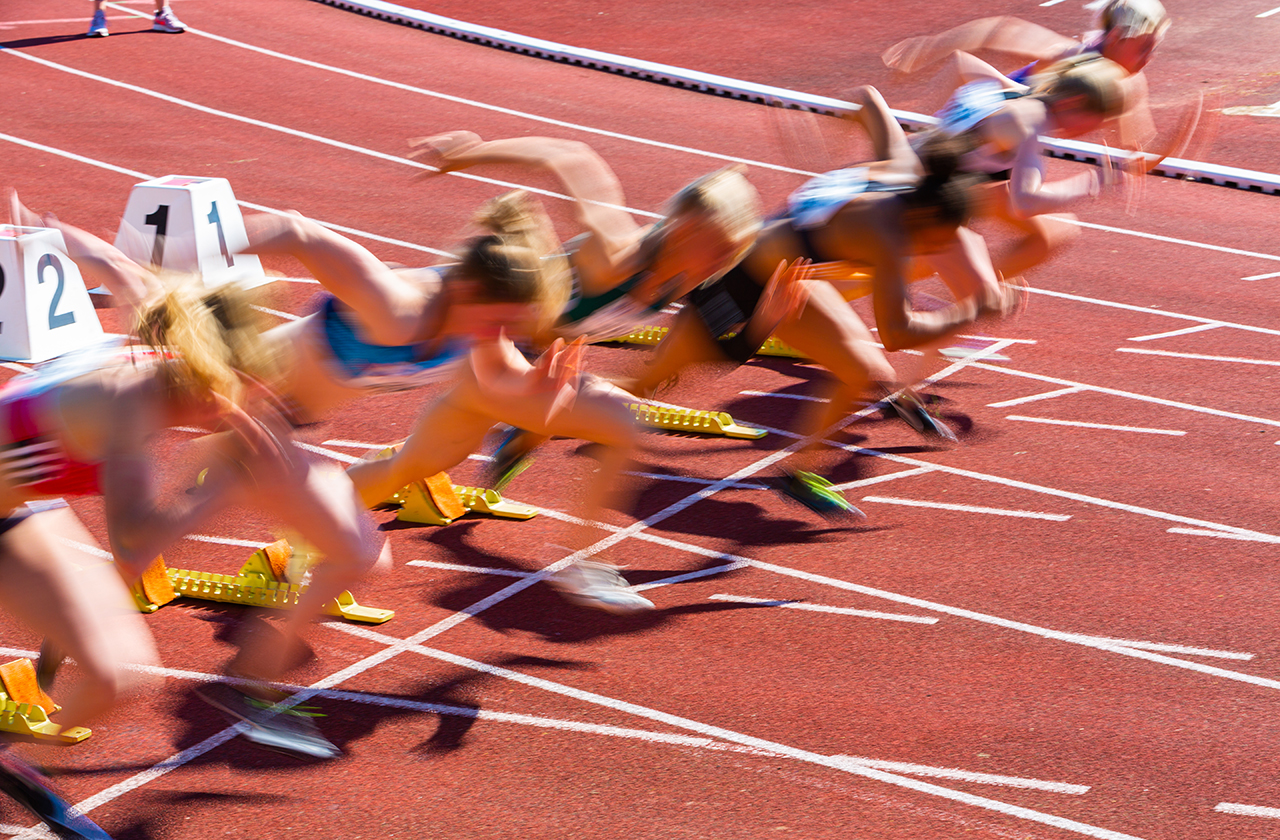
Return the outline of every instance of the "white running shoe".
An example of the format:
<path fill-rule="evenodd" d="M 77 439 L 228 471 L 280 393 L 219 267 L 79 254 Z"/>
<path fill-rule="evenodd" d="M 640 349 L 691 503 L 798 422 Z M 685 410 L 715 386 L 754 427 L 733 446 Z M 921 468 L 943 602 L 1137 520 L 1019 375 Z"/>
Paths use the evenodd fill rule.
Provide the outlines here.
<path fill-rule="evenodd" d="M 152 30 L 156 31 L 175 34 L 185 32 L 187 27 L 175 16 L 170 8 L 166 5 L 161 10 L 156 12 L 154 17 Z"/>
<path fill-rule="evenodd" d="M 634 614 L 655 609 L 655 605 L 635 591 L 615 567 L 601 563 L 589 561 L 581 561 L 562 570 L 548 580 L 570 602 L 583 607 L 601 610 L 620 615 Z"/>
<path fill-rule="evenodd" d="M 101 10 L 96 10 L 92 19 L 90 27 L 87 33 L 87 37 L 105 37 L 109 35 L 109 31 L 106 22 L 105 13 Z"/>

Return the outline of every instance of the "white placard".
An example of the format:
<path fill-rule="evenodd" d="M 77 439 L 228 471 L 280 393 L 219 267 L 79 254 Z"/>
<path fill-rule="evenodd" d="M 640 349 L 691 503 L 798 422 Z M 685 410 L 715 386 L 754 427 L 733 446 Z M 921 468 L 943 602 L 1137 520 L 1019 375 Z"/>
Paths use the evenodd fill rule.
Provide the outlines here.
<path fill-rule="evenodd" d="M 65 239 L 57 229 L 0 225 L 0 359 L 33 362 L 43 361 L 103 340 L 103 331 L 77 265 L 66 255 Z"/>

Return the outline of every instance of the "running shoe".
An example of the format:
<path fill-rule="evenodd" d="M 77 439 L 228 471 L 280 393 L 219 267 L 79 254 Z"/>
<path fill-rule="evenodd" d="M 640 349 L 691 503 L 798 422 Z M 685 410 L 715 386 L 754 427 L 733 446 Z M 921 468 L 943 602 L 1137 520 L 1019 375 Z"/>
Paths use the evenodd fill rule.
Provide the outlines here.
<path fill-rule="evenodd" d="M 782 487 L 782 492 L 787 496 L 826 518 L 842 518 L 851 516 L 858 519 L 866 519 L 865 514 L 850 502 L 826 479 L 814 473 L 802 471 L 794 471 L 786 475 Z"/>
<path fill-rule="evenodd" d="M 111 840 L 107 833 L 82 814 L 56 792 L 41 774 L 6 750 L 0 750 L 0 791 L 12 798 L 43 822 L 60 840 Z"/>
<path fill-rule="evenodd" d="M 907 424 L 919 434 L 928 438 L 934 438 L 951 443 L 959 442 L 957 436 L 942 420 L 929 412 L 917 396 L 908 391 L 901 394 L 885 398 L 886 413 L 890 412 Z"/>
<path fill-rule="evenodd" d="M 263 699 L 241 688 L 226 682 L 214 682 L 195 688 L 197 696 L 235 721 L 245 721 L 251 726 L 244 734 L 248 740 L 265 747 L 299 757 L 319 759 L 332 759 L 342 755 L 341 750 L 321 734 L 314 719 L 322 715 L 312 707 L 300 706 L 281 708 L 278 703 Z"/>
<path fill-rule="evenodd" d="M 495 451 L 486 471 L 485 481 L 492 489 L 502 492 L 511 481 L 531 466 L 534 460 L 531 454 L 534 448 L 527 445 L 525 438 L 526 431 L 513 427 L 505 434 Z"/>
<path fill-rule="evenodd" d="M 105 37 L 109 35 L 105 14 L 102 10 L 96 10 L 93 16 L 90 27 L 87 33 L 87 37 Z"/>
<path fill-rule="evenodd" d="M 549 581 L 567 600 L 576 605 L 620 615 L 629 615 L 654 610 L 656 606 L 631 587 L 616 567 L 594 561 L 580 561 L 556 573 Z"/>
<path fill-rule="evenodd" d="M 155 13 L 152 30 L 155 31 L 175 34 L 185 32 L 187 27 L 176 17 L 167 5 Z"/>

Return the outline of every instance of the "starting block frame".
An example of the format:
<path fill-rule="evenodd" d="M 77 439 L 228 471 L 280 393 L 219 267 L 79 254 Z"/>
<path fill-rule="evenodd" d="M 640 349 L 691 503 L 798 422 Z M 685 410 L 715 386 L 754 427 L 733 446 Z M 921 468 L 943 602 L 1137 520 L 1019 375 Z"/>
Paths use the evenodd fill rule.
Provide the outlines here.
<path fill-rule="evenodd" d="M 669 331 L 669 327 L 655 326 L 644 326 L 625 335 L 609 339 L 603 343 L 614 343 L 643 346 L 656 346 L 663 340 Z M 778 339 L 771 336 L 754 355 L 808 360 L 807 356 Z M 737 333 L 728 333 L 729 337 Z"/>
<path fill-rule="evenodd" d="M 50 720 L 48 716 L 61 708 L 39 688 L 36 678 L 34 665 L 30 659 L 22 658 L 0 665 L 0 731 L 28 736 L 39 740 L 67 744 L 79 743 L 91 736 L 92 730 L 85 727 L 62 727 Z"/>
<path fill-rule="evenodd" d="M 470 512 L 517 520 L 528 520 L 538 515 L 538 509 L 505 500 L 498 490 L 452 484 L 447 474 L 441 473 L 428 479 L 412 483 L 398 491 L 385 501 L 381 506 L 401 508 L 396 520 L 416 524 L 447 525 Z"/>
<path fill-rule="evenodd" d="M 162 558 L 157 558 L 131 589 L 136 605 L 142 613 L 151 613 L 179 597 L 276 609 L 292 609 L 309 587 L 305 584 L 293 584 L 283 578 L 292 551 L 287 540 L 279 540 L 253 554 L 235 576 L 190 570 L 167 568 Z M 395 611 L 361 606 L 349 592 L 344 590 L 337 598 L 325 605 L 324 614 L 359 623 L 382 624 L 394 617 Z"/>

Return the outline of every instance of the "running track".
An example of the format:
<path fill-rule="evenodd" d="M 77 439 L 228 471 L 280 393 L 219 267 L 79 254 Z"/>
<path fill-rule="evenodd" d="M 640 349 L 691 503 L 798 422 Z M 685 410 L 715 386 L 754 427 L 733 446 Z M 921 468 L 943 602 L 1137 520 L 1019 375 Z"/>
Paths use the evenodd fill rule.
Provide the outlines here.
<path fill-rule="evenodd" d="M 757 442 L 647 435 L 637 460 L 638 503 L 599 525 L 633 582 L 652 584 L 657 614 L 628 621 L 566 607 L 531 574 L 555 561 L 562 520 L 591 464 L 574 441 L 557 441 L 508 492 L 547 511 L 528 523 L 468 519 L 444 529 L 387 524 L 398 566 L 357 594 L 362 603 L 397 609 L 396 620 L 373 630 L 331 622 L 314 632 L 319 657 L 299 673 L 347 756 L 323 767 L 273 757 L 237 739 L 187 691 L 224 663 L 239 612 L 190 602 L 150 616 L 166 665 L 162 686 L 97 724 L 93 738 L 76 748 L 26 747 L 117 838 L 407 837 L 1280 838 L 1280 788 L 1274 773 L 1280 646 L 1274 637 L 1275 463 L 1279 448 L 1277 279 L 1242 279 L 1279 272 L 1275 197 L 1151 178 L 1133 214 L 1118 199 L 1080 207 L 1083 234 L 1069 253 L 1036 273 L 1030 311 L 965 343 L 1009 359 L 942 367 L 930 388 L 966 439 L 959 449 L 928 448 L 901 425 L 870 417 L 839 433 L 828 471 L 871 516 L 863 526 L 831 525 L 757 488 L 795 441 L 787 432 L 819 385 L 815 369 L 777 360 L 688 377 L 666 400 L 718 408 L 775 432 Z M 29 203 L 110 237 L 135 180 L 170 173 L 229 177 L 242 203 L 301 212 L 359 232 L 382 258 L 419 264 L 461 237 L 469 211 L 507 181 L 546 190 L 553 185 L 501 170 L 413 183 L 404 138 L 462 126 L 488 136 L 547 133 L 589 140 L 618 170 L 633 209 L 652 214 L 680 184 L 730 158 L 752 161 L 751 176 L 771 205 L 804 178 L 777 139 L 820 132 L 803 114 L 783 124 L 753 106 L 471 46 L 303 1 L 177 0 L 175 10 L 195 31 L 180 37 L 153 35 L 117 6 L 106 41 L 83 40 L 83 2 L 9 1 L 4 29 L 0 167 Z M 372 399 L 303 432 L 303 439 L 343 459 L 404 435 L 427 394 Z M 755 79 L 830 95 L 830 63 L 806 64 L 807 19 L 783 34 L 770 21 L 770 68 L 788 44 L 787 75 Z M 853 4 L 832 14 L 884 42 L 928 30 L 914 3 L 896 21 Z M 248 547 L 188 540 L 166 556 L 171 566 L 226 571 L 241 564 Z M 271 539 L 271 526 L 248 511 L 212 524 L 206 537 L 257 544 Z M 619 45 L 576 43 L 678 64 L 660 27 L 645 55 L 641 20 Z M 314 285 L 275 282 L 269 308 L 304 313 Z M 643 363 L 636 350 L 593 347 L 588 364 L 612 373 Z M 549 16 L 527 33 L 571 43 L 585 31 Z M 481 22 L 520 32 L 527 19 L 497 3 Z M 5 621 L 0 646 L 17 655 L 38 641 Z M 33 837 L 17 809 L 0 803 L 8 834 Z M 75 502 L 83 520 L 101 536 L 100 505 Z M 1025 16 L 1051 23 L 1067 15 L 1029 5 Z M 175 430 L 158 443 L 159 456 L 188 436 Z M 1275 171 L 1263 159 L 1209 159 Z M 546 195 L 545 204 L 567 226 L 564 202 Z M 748 77 L 724 63 L 696 68 Z M 476 462 L 453 472 L 465 484 Z"/>

